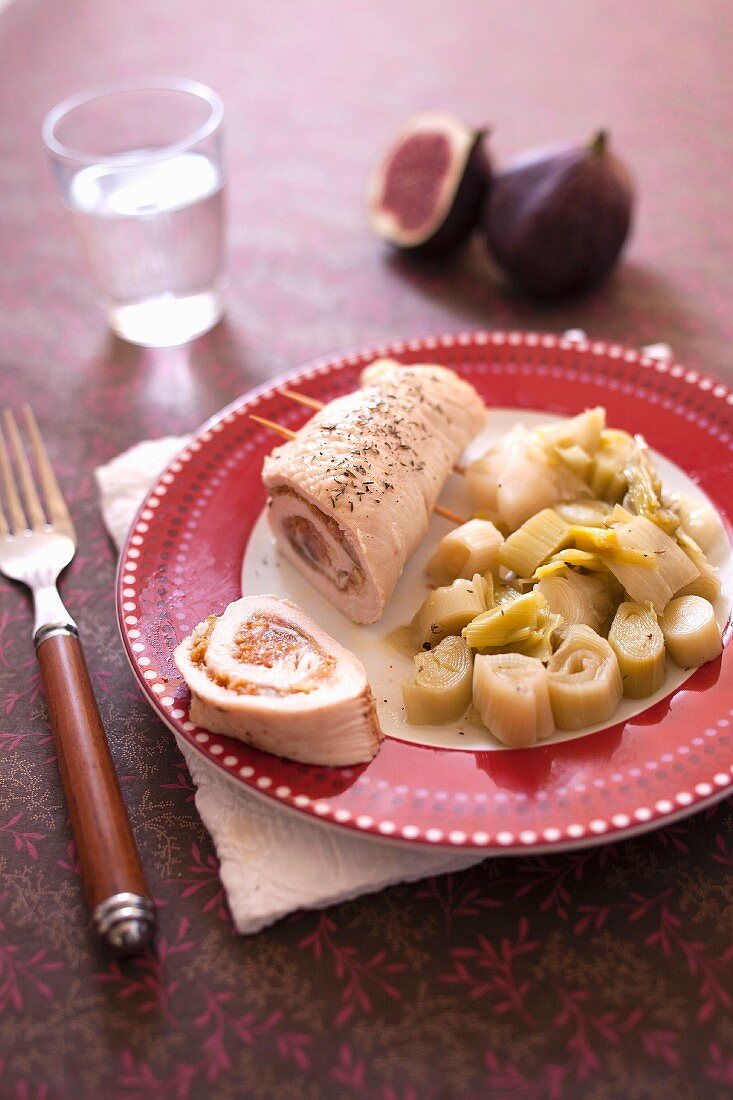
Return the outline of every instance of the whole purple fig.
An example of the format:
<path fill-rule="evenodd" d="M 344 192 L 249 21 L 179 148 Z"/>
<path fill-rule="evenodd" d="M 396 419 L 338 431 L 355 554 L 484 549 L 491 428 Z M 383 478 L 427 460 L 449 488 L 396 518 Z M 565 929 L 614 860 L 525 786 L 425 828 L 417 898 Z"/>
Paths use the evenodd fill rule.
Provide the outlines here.
<path fill-rule="evenodd" d="M 483 144 L 484 132 L 471 130 L 448 114 L 436 112 L 424 112 L 409 120 L 374 169 L 368 186 L 368 209 L 370 225 L 375 233 L 397 248 L 415 257 L 437 257 L 446 255 L 464 243 L 477 225 L 490 178 L 490 166 Z"/>
<path fill-rule="evenodd" d="M 600 131 L 588 146 L 530 152 L 496 178 L 485 204 L 482 221 L 488 251 L 507 276 L 525 292 L 537 298 L 556 300 L 592 290 L 609 274 L 622 249 L 630 229 L 634 195 L 630 175 L 621 161 L 609 151 L 607 132 Z"/>

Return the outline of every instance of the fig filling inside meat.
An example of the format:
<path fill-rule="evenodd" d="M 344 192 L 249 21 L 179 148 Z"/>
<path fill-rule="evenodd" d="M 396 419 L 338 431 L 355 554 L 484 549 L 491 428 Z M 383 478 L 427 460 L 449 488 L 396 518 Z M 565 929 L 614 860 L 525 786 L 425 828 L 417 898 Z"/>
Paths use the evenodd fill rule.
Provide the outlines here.
<path fill-rule="evenodd" d="M 336 667 L 335 659 L 324 651 L 314 639 L 291 624 L 254 613 L 244 620 L 234 637 L 217 638 L 217 618 L 212 615 L 195 635 L 190 658 L 219 686 L 242 694 L 283 696 L 295 693 L 311 693 L 330 679 Z"/>
<path fill-rule="evenodd" d="M 328 515 L 318 513 L 320 528 L 309 518 L 301 514 L 283 516 L 282 523 L 283 533 L 292 547 L 310 566 L 329 579 L 340 592 L 362 583 L 363 575 L 343 541 L 343 535 L 340 528 Z"/>

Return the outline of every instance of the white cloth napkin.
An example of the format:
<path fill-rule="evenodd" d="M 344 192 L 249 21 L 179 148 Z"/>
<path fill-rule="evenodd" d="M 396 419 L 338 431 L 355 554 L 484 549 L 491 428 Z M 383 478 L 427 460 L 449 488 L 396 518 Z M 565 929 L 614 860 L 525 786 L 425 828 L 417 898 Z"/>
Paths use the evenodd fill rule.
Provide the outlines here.
<path fill-rule="evenodd" d="M 336 826 L 311 820 L 237 787 L 221 776 L 212 764 L 177 737 L 178 746 L 185 758 L 196 788 L 195 805 L 213 840 L 220 863 L 220 874 L 236 929 L 243 934 L 253 933 L 300 908 L 320 908 L 394 884 L 467 867 L 484 857 L 442 849 L 410 849 L 376 839 L 357 836 Z M 169 437 L 140 443 L 95 471 L 103 517 L 116 546 L 120 549 L 139 504 L 159 473 L 186 443 L 188 437 Z"/>

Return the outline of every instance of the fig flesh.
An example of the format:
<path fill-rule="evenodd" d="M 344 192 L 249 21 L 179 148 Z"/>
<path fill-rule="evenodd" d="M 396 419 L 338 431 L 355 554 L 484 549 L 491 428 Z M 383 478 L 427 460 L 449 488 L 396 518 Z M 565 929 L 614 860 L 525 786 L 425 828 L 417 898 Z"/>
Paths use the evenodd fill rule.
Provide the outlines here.
<path fill-rule="evenodd" d="M 436 257 L 446 255 L 464 243 L 478 223 L 490 179 L 490 164 L 483 146 L 484 131 L 472 131 L 448 114 L 426 112 L 413 117 L 403 129 L 374 170 L 368 188 L 369 221 L 374 232 L 394 246 L 415 256 Z"/>
<path fill-rule="evenodd" d="M 483 212 L 483 228 L 488 251 L 507 276 L 530 296 L 555 301 L 592 290 L 610 273 L 629 234 L 634 199 L 633 186 L 625 165 L 608 149 L 608 134 L 601 130 L 588 146 L 531 152 L 496 178 Z"/>

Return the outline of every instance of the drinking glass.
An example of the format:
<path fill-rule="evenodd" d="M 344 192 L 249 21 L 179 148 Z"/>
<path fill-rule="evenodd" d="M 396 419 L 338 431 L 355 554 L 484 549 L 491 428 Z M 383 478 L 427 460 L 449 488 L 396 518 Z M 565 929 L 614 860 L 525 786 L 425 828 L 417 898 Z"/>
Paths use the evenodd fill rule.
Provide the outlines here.
<path fill-rule="evenodd" d="M 180 345 L 209 330 L 222 317 L 224 284 L 224 220 L 223 107 L 220 98 L 207 86 L 188 79 L 167 78 L 147 81 L 123 80 L 79 93 L 56 106 L 44 120 L 42 133 L 64 204 L 72 221 L 111 329 L 133 344 L 158 347 Z"/>

